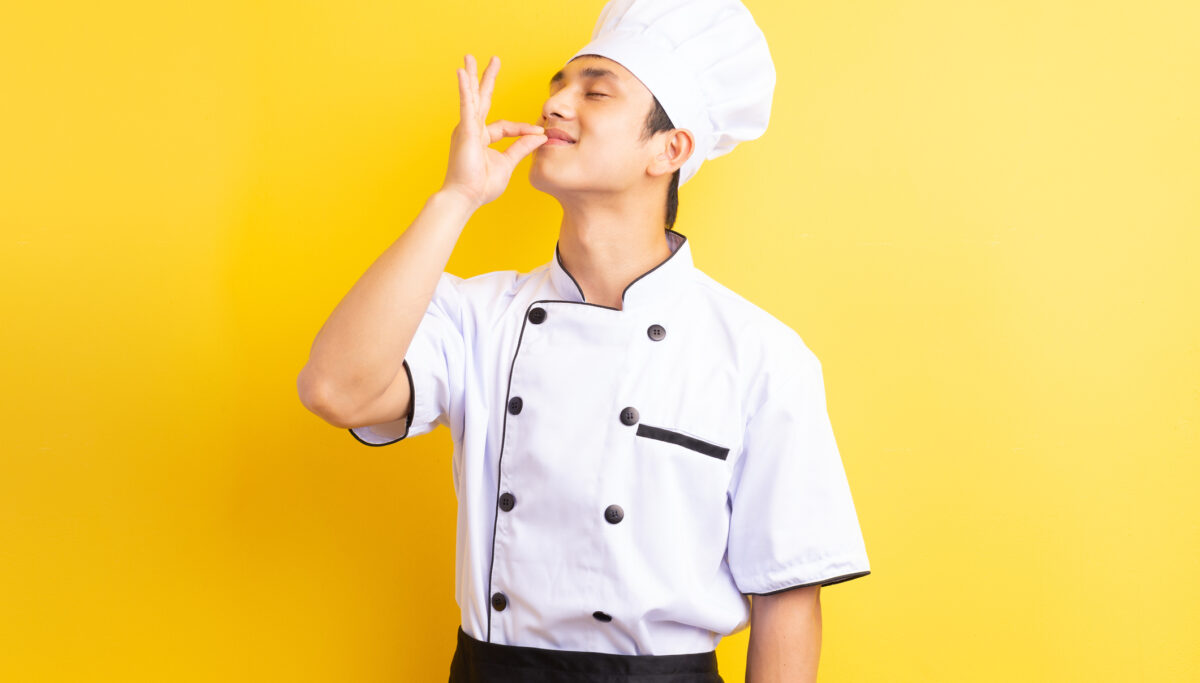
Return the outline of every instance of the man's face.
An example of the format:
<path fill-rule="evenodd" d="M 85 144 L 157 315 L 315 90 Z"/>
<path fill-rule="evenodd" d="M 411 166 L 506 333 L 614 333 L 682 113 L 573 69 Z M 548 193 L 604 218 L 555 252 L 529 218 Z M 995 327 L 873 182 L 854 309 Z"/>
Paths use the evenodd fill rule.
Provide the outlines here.
<path fill-rule="evenodd" d="M 530 170 L 530 182 L 536 188 L 550 194 L 560 191 L 581 190 L 622 191 L 645 181 L 647 166 L 661 149 L 662 141 L 658 139 L 642 140 L 646 119 L 653 107 L 653 96 L 643 83 L 619 63 L 603 57 L 585 55 L 572 59 L 549 83 L 548 97 L 542 108 L 540 126 L 560 129 L 576 142 L 569 144 L 555 144 L 549 141 L 534 150 Z"/>

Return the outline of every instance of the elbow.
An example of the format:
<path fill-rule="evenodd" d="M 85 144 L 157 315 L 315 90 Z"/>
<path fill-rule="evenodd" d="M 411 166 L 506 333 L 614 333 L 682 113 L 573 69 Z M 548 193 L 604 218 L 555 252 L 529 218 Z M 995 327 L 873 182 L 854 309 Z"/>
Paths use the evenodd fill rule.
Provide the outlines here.
<path fill-rule="evenodd" d="M 340 428 L 348 428 L 353 426 L 346 418 L 346 412 L 337 399 L 337 393 L 328 383 L 315 376 L 309 367 L 305 366 L 300 373 L 297 379 L 297 390 L 300 401 L 305 408 L 331 425 Z"/>

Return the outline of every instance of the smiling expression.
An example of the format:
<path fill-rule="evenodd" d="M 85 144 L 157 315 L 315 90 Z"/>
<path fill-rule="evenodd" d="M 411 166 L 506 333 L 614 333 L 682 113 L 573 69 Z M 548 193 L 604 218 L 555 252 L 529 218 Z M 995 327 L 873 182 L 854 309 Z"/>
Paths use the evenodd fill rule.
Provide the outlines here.
<path fill-rule="evenodd" d="M 581 55 L 571 61 L 551 77 L 539 124 L 549 130 L 556 129 L 572 142 L 552 138 L 534 150 L 530 173 L 531 184 L 546 192 L 556 188 L 620 189 L 644 178 L 647 164 L 653 155 L 652 140 L 642 140 L 646 118 L 653 106 L 653 97 L 644 84 L 618 62 L 595 55 Z"/>

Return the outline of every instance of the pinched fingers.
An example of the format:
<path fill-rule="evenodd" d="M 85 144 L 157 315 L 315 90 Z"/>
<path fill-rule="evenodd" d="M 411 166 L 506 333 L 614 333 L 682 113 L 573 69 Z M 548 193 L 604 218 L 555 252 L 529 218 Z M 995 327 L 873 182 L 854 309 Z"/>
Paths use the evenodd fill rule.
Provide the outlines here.
<path fill-rule="evenodd" d="M 544 134 L 544 129 L 540 126 L 534 124 L 504 120 L 497 120 L 487 126 L 487 131 L 491 145 L 506 137 L 517 137 L 525 135 L 540 135 Z"/>

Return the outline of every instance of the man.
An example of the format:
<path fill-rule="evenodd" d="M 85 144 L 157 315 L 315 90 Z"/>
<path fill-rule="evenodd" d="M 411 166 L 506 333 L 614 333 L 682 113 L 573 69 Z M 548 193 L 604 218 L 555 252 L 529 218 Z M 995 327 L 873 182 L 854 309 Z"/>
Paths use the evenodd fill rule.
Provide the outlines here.
<path fill-rule="evenodd" d="M 454 441 L 453 475 L 459 502 L 456 599 L 462 611 L 451 681 L 719 681 L 714 648 L 721 637 L 751 625 L 748 681 L 815 681 L 820 641 L 819 587 L 867 575 L 870 570 L 851 495 L 826 412 L 820 363 L 792 329 L 694 268 L 688 238 L 674 230 L 676 190 L 700 165 L 764 131 L 775 77 L 761 33 L 739 1 L 632 0 L 606 4 L 590 42 L 551 78 L 540 125 L 486 119 L 500 61 L 491 59 L 480 83 L 471 55 L 459 71 L 460 112 L 444 182 L 412 224 L 358 281 L 322 327 L 298 384 L 306 407 L 369 445 L 383 446 L 447 425 Z M 531 153 L 530 183 L 559 200 L 564 214 L 553 259 L 529 273 L 497 271 L 463 279 L 443 270 L 472 212 L 503 194 L 516 164 Z M 517 138 L 504 153 L 489 147 L 505 136 Z"/>

